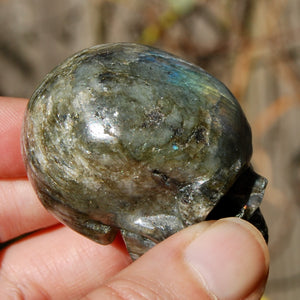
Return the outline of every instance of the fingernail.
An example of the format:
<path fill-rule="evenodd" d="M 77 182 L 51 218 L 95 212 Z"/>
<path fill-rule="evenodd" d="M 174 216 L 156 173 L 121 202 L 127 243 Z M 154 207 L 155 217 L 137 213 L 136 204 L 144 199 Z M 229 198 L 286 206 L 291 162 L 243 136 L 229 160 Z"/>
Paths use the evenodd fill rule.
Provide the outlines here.
<path fill-rule="evenodd" d="M 184 254 L 185 261 L 212 296 L 218 299 L 242 299 L 250 294 L 260 287 L 260 283 L 265 280 L 268 272 L 268 254 L 264 240 L 258 231 L 245 221 L 234 218 L 219 220 L 209 227 L 186 247 Z"/>

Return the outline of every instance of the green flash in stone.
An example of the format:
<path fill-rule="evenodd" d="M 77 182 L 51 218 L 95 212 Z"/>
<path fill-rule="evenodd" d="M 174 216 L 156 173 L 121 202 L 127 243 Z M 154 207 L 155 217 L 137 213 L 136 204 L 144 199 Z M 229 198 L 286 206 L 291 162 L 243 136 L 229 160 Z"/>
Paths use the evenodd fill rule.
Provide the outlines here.
<path fill-rule="evenodd" d="M 82 51 L 69 58 L 49 73 L 31 97 L 25 115 L 22 138 L 23 154 L 29 178 L 42 204 L 63 223 L 80 233 L 101 244 L 110 244 L 120 230 L 132 259 L 136 259 L 156 244 L 185 227 L 202 221 L 230 216 L 243 218 L 254 224 L 267 240 L 267 228 L 259 208 L 267 181 L 253 171 L 250 162 L 252 151 L 251 130 L 240 105 L 228 89 L 218 80 L 201 68 L 163 51 L 146 46 L 126 43 L 118 43 L 96 46 Z"/>

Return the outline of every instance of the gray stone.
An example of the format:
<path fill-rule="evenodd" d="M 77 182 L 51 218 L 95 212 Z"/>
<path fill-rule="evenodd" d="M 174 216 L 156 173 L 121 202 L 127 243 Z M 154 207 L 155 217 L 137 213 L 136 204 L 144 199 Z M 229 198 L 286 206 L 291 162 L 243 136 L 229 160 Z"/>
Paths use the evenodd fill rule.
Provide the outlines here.
<path fill-rule="evenodd" d="M 97 46 L 81 51 L 68 59 L 47 75 L 30 100 L 24 121 L 23 142 L 23 151 L 29 177 L 42 203 L 62 222 L 86 236 L 102 244 L 111 243 L 119 229 L 134 260 L 159 242 L 185 227 L 204 220 L 232 216 L 242 217 L 256 225 L 267 239 L 267 229 L 259 208 L 267 180 L 254 173 L 250 165 L 252 151 L 251 130 L 238 102 L 224 85 L 202 69 L 160 50 L 141 45 L 121 43 Z"/>

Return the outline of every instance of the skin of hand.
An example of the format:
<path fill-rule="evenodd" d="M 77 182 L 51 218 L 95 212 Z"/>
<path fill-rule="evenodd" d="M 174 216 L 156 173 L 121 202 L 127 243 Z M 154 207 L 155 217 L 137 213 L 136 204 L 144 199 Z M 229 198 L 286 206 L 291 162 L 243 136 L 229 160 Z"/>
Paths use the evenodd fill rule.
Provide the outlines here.
<path fill-rule="evenodd" d="M 267 247 L 260 233 L 248 222 L 235 218 L 231 218 L 215 221 L 203 222 L 185 229 L 162 242 L 133 263 L 127 253 L 122 239 L 119 235 L 112 244 L 105 246 L 99 245 L 76 233 L 61 224 L 42 207 L 27 179 L 20 149 L 20 134 L 23 116 L 27 102 L 26 99 L 7 98 L 1 97 L 0 103 L 0 243 L 12 241 L 0 249 L 0 299 L 83 299 L 87 300 L 102 299 L 260 299 L 267 279 L 269 266 L 269 256 Z M 20 239 L 13 239 L 28 232 L 34 232 Z"/>

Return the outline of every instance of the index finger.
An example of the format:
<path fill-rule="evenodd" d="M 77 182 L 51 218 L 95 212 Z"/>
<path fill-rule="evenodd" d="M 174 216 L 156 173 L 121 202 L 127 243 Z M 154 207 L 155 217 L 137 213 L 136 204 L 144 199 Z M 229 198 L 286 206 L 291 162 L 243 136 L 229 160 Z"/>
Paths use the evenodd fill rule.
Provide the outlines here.
<path fill-rule="evenodd" d="M 0 97 L 0 166 L 0 178 L 19 178 L 26 177 L 26 173 L 21 153 L 21 148 L 20 141 L 23 118 L 24 113 L 28 100 L 20 98 L 14 98 Z"/>

